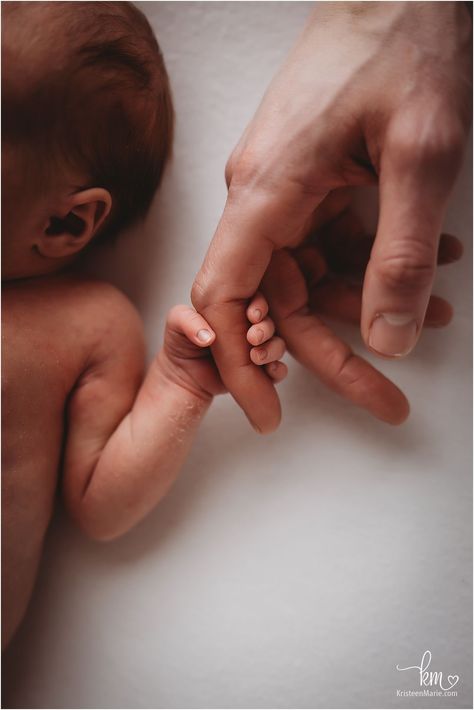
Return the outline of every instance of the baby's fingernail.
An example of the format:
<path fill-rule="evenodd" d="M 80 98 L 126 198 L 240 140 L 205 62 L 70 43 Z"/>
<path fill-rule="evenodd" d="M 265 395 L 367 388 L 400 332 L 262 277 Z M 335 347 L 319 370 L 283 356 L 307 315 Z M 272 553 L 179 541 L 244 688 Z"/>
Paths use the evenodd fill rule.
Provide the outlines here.
<path fill-rule="evenodd" d="M 198 340 L 199 340 L 204 343 L 208 342 L 212 339 L 212 335 L 210 331 L 206 329 L 202 329 L 198 331 L 197 336 Z"/>
<path fill-rule="evenodd" d="M 254 308 L 254 317 L 259 321 L 261 320 L 262 316 L 262 312 L 260 309 L 256 308 L 255 310 Z"/>
<path fill-rule="evenodd" d="M 257 345 L 263 341 L 265 334 L 263 329 L 262 328 L 257 328 L 255 331 Z"/>
<path fill-rule="evenodd" d="M 267 350 L 264 348 L 260 348 L 258 351 L 258 357 L 261 361 L 262 360 L 266 359 L 267 355 Z"/>
<path fill-rule="evenodd" d="M 393 357 L 406 355 L 412 350 L 416 342 L 417 336 L 417 323 L 412 314 L 386 313 L 377 315 L 372 324 L 369 335 L 369 346 L 374 350 L 380 354 Z"/>

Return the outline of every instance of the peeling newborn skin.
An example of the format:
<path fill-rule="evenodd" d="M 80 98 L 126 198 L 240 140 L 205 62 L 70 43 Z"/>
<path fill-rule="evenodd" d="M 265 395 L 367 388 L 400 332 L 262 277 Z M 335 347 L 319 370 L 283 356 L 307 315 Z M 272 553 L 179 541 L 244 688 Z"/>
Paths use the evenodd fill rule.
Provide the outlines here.
<path fill-rule="evenodd" d="M 127 532 L 157 505 L 179 474 L 203 418 L 215 395 L 226 391 L 201 333 L 207 331 L 207 344 L 216 338 L 207 321 L 190 306 L 175 306 L 168 315 L 163 346 L 144 376 L 144 346 L 141 319 L 126 297 L 108 284 L 66 276 L 8 282 L 3 288 L 4 317 L 3 328 L 3 463 L 2 486 L 3 523 L 2 550 L 3 597 L 3 645 L 8 643 L 24 615 L 33 587 L 59 483 L 68 513 L 89 537 L 107 541 Z M 268 377 L 280 381 L 286 374 L 285 366 L 274 359 L 264 366 Z M 269 322 L 266 335 L 269 350 L 276 351 L 277 339 L 272 337 L 275 327 Z"/>

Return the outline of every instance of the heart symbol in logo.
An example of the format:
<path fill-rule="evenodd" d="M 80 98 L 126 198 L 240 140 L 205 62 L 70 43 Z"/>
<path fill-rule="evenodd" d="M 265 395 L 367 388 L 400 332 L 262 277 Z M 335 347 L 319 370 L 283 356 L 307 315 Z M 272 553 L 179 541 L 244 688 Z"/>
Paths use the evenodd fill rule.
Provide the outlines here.
<path fill-rule="evenodd" d="M 459 679 L 459 675 L 448 675 L 447 678 L 448 682 L 450 685 L 450 687 L 446 690 L 449 690 L 455 686 L 458 683 Z"/>

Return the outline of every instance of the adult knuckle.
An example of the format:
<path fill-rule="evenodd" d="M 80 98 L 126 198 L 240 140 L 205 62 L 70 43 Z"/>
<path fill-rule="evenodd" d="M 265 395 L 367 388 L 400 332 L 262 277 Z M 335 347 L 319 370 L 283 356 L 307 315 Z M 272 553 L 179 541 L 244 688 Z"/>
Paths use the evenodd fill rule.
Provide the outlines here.
<path fill-rule="evenodd" d="M 256 149 L 252 146 L 248 146 L 243 150 L 233 154 L 229 160 L 226 170 L 226 176 L 229 176 L 228 186 L 230 191 L 235 191 L 258 183 L 261 172 L 261 168 L 263 161 L 259 156 Z"/>
<path fill-rule="evenodd" d="M 239 303 L 239 305 L 246 305 L 247 299 L 237 298 L 231 298 L 229 290 L 229 279 L 225 280 L 219 272 L 215 277 L 206 268 L 203 275 L 198 275 L 195 280 L 191 289 L 191 301 L 195 309 L 198 313 L 205 314 L 207 310 L 230 303 Z"/>
<path fill-rule="evenodd" d="M 328 355 L 328 361 L 329 365 L 328 370 L 331 382 L 341 389 L 345 389 L 353 385 L 357 381 L 358 377 L 354 372 L 352 366 L 355 361 L 355 357 L 351 349 L 347 346 L 334 345 Z"/>
<path fill-rule="evenodd" d="M 426 287 L 431 283 L 434 271 L 434 264 L 432 250 L 427 247 L 403 243 L 398 250 L 395 244 L 391 252 L 375 261 L 373 265 L 379 277 L 387 287 L 395 289 L 414 289 Z"/>
<path fill-rule="evenodd" d="M 461 136 L 452 127 L 439 125 L 440 126 L 431 126 L 430 129 L 420 135 L 417 141 L 417 148 L 415 156 L 419 162 L 428 168 L 437 169 L 447 171 L 457 168 L 462 155 L 463 143 Z"/>
<path fill-rule="evenodd" d="M 225 168 L 225 181 L 228 189 L 230 186 L 238 158 L 237 152 L 238 151 L 234 150 L 229 157 L 226 163 Z"/>
<path fill-rule="evenodd" d="M 191 290 L 191 300 L 193 305 L 196 309 L 198 311 L 205 307 L 208 303 L 208 292 L 203 280 L 198 275 L 194 281 Z"/>
<path fill-rule="evenodd" d="M 424 112 L 416 111 L 407 113 L 395 121 L 387 137 L 387 147 L 390 157 L 399 167 L 413 170 L 420 169 L 429 174 L 430 171 L 441 172 L 443 175 L 457 169 L 462 158 L 466 138 L 464 129 L 461 121 L 457 115 L 444 109 L 441 111 L 435 110 L 431 112 L 424 108 Z"/>

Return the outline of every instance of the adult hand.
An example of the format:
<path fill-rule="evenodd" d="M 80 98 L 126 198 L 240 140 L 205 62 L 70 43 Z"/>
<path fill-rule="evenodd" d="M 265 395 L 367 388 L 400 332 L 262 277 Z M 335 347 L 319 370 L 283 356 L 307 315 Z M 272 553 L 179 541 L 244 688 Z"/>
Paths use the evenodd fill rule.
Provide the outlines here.
<path fill-rule="evenodd" d="M 320 225 L 305 245 L 294 250 L 283 249 L 275 252 L 267 269 L 261 287 L 268 301 L 277 330 L 284 339 L 290 353 L 330 388 L 378 418 L 393 424 L 401 423 L 408 415 L 409 407 L 406 397 L 397 387 L 367 362 L 354 354 L 348 346 L 322 321 L 321 317 L 353 324 L 360 323 L 362 300 L 361 278 L 365 271 L 374 237 L 368 234 L 356 214 L 348 207 L 340 214 L 331 218 L 327 224 Z M 430 296 L 424 324 L 431 327 L 441 327 L 448 324 L 452 315 L 451 304 L 436 296 Z M 462 254 L 462 245 L 454 236 L 442 234 L 438 251 L 438 264 L 447 264 L 458 260 Z"/>
<path fill-rule="evenodd" d="M 387 357 L 405 355 L 414 347 L 424 320 L 435 269 L 439 236 L 449 194 L 459 168 L 470 121 L 470 61 L 471 21 L 466 3 L 449 2 L 345 3 L 320 3 L 283 67 L 272 82 L 256 114 L 233 153 L 226 169 L 229 191 L 226 206 L 192 292 L 193 303 L 219 335 L 213 353 L 224 382 L 259 432 L 275 429 L 280 417 L 279 402 L 270 380 L 251 364 L 245 338 L 245 306 L 259 285 L 274 251 L 287 247 L 294 248 L 304 240 L 324 199 L 338 187 L 379 183 L 380 210 L 377 234 L 365 275 L 362 299 L 361 330 L 368 348 Z"/>

